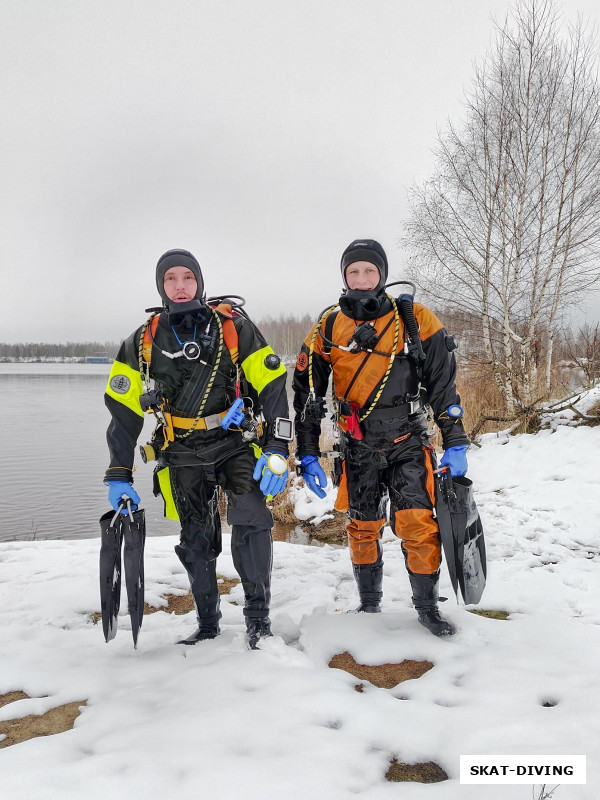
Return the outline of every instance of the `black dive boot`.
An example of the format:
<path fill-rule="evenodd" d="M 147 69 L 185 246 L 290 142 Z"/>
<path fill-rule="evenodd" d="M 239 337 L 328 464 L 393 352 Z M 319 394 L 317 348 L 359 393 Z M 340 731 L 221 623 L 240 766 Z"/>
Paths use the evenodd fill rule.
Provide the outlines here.
<path fill-rule="evenodd" d="M 272 553 L 272 543 L 270 529 L 259 530 L 250 525 L 232 524 L 232 554 L 234 566 L 241 578 L 245 599 L 244 614 L 246 625 L 246 640 L 249 648 L 256 651 L 260 639 L 272 636 L 269 617 L 270 597 L 270 580 Z M 239 501 L 235 511 L 239 511 L 242 502 L 252 502 L 252 497 L 247 495 Z M 235 518 L 232 511 L 230 517 L 231 521 Z M 258 512 L 262 513 L 260 506 Z"/>
<path fill-rule="evenodd" d="M 250 649 L 254 650 L 258 649 L 258 641 L 262 638 L 272 637 L 270 617 L 256 618 L 246 617 L 247 641 Z"/>
<path fill-rule="evenodd" d="M 419 622 L 433 634 L 437 636 L 446 636 L 453 635 L 457 629 L 448 621 L 441 617 L 437 605 L 439 572 L 427 575 L 409 572 L 409 576 L 413 595 L 412 600 L 418 615 Z"/>
<path fill-rule="evenodd" d="M 220 633 L 219 620 L 221 615 L 219 611 L 219 603 L 210 607 L 205 605 L 199 608 L 198 599 L 204 602 L 206 598 L 193 598 L 196 605 L 198 628 L 190 637 L 176 642 L 179 644 L 190 645 L 194 645 L 201 641 L 216 638 Z M 201 616 L 201 612 L 206 615 L 210 612 L 210 616 Z"/>
<path fill-rule="evenodd" d="M 355 609 L 355 613 L 381 613 L 380 603 L 383 596 L 382 588 L 383 574 L 383 564 L 380 546 L 378 542 L 378 558 L 376 562 L 372 564 L 353 564 L 353 570 L 355 579 L 358 589 L 360 600 L 360 605 Z"/>
<path fill-rule="evenodd" d="M 205 561 L 197 558 L 193 552 L 184 547 L 177 545 L 175 551 L 188 573 L 194 601 L 198 626 L 197 630 L 189 637 L 178 641 L 177 644 L 194 645 L 201 641 L 215 638 L 220 634 L 219 621 L 221 617 L 220 608 L 220 597 L 216 577 L 216 560 Z M 208 593 L 203 593 L 203 589 Z"/>
<path fill-rule="evenodd" d="M 242 582 L 245 595 L 245 606 L 243 611 L 246 625 L 246 640 L 250 649 L 254 650 L 258 649 L 258 643 L 260 639 L 272 636 L 269 617 L 270 591 L 270 586 L 264 583 L 254 584 L 247 581 Z"/>
<path fill-rule="evenodd" d="M 194 645 L 201 641 L 213 639 L 217 637 L 220 633 L 220 629 L 218 624 L 209 626 L 205 624 L 201 624 L 191 636 L 185 639 L 176 641 L 178 644 L 189 645 Z"/>

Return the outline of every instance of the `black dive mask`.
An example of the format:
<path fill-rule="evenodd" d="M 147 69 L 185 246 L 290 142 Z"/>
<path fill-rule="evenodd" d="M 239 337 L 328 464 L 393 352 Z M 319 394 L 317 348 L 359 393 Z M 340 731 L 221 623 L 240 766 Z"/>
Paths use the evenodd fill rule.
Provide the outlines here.
<path fill-rule="evenodd" d="M 373 290 L 359 290 L 345 289 L 339 299 L 339 304 L 342 311 L 345 315 L 354 319 L 364 321 L 369 320 L 373 320 L 379 317 L 386 299 L 386 294 L 384 288 L 378 288 Z"/>
<path fill-rule="evenodd" d="M 207 321 L 210 314 L 210 308 L 196 298 L 185 303 L 177 303 L 169 301 L 165 302 L 166 313 L 168 318 L 169 324 L 177 327 L 187 318 L 194 322 L 201 323 Z"/>

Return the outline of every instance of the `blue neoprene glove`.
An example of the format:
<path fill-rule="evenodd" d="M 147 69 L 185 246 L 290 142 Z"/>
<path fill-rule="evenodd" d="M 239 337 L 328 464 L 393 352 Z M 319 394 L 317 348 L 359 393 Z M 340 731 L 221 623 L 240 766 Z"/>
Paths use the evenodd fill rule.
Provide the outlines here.
<path fill-rule="evenodd" d="M 263 452 L 257 462 L 254 470 L 253 477 L 259 484 L 259 488 L 265 497 L 274 497 L 285 488 L 288 480 L 288 475 L 287 462 L 284 456 L 278 453 L 267 452 Z"/>
<path fill-rule="evenodd" d="M 130 498 L 132 502 L 132 511 L 135 511 L 140 503 L 140 498 L 138 494 L 130 483 L 122 481 L 110 481 L 108 484 L 109 490 L 108 495 L 108 499 L 113 509 L 117 512 L 122 497 L 125 496 Z M 128 514 L 127 510 L 123 509 L 120 514 Z"/>
<path fill-rule="evenodd" d="M 466 474 L 468 467 L 466 455 L 468 449 L 466 445 L 454 446 L 445 450 L 440 462 L 440 467 L 449 467 L 451 476 L 454 477 L 463 476 Z"/>
<path fill-rule="evenodd" d="M 313 455 L 309 455 L 301 457 L 301 464 L 303 471 L 303 476 L 306 484 L 310 490 L 320 498 L 325 498 L 327 494 L 323 490 L 327 485 L 327 478 L 325 473 L 321 466 L 317 457 Z"/>

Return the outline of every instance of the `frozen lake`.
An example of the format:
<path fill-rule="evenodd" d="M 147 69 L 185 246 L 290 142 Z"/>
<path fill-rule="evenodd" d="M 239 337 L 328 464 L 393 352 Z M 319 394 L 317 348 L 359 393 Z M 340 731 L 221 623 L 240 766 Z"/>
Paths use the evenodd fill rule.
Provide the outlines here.
<path fill-rule="evenodd" d="M 111 364 L 26 363 L 0 364 L 0 389 L 4 404 L 2 431 L 5 451 L 0 466 L 0 540 L 86 538 L 99 536 L 98 520 L 109 508 L 103 477 L 109 460 L 105 436 L 110 417 L 102 399 Z M 164 519 L 162 498 L 154 498 L 152 491 L 153 465 L 146 465 L 136 456 L 135 486 L 146 510 L 148 535 L 177 534 L 179 529 L 178 523 Z M 276 531 L 276 537 L 307 544 L 308 538 L 301 530 Z M 148 417 L 139 444 L 147 441 L 154 427 L 154 418 Z"/>
<path fill-rule="evenodd" d="M 3 436 L 4 456 L 0 465 L 0 540 L 23 539 L 91 538 L 99 535 L 98 518 L 109 509 L 103 477 L 108 461 L 105 431 L 111 418 L 103 402 L 104 389 L 111 364 L 0 363 L 0 388 L 4 404 Z M 148 533 L 158 535 L 178 532 L 177 524 L 163 519 L 162 501 L 152 496 L 152 466 L 139 465 L 134 481 L 146 508 Z M 147 419 L 148 435 L 152 429 L 152 420 Z"/>

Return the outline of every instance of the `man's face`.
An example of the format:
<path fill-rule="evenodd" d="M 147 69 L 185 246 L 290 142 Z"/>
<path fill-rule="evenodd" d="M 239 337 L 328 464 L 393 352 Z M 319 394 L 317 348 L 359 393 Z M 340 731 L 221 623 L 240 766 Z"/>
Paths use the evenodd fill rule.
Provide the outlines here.
<path fill-rule="evenodd" d="M 345 271 L 346 282 L 349 289 L 354 290 L 370 290 L 375 289 L 380 279 L 380 274 L 378 269 L 374 264 L 364 261 L 360 261 L 349 264 Z"/>
<path fill-rule="evenodd" d="M 197 281 L 193 272 L 186 267 L 180 266 L 175 266 L 168 269 L 164 276 L 164 291 L 169 300 L 176 303 L 183 303 L 191 301 L 196 297 L 197 287 Z"/>

